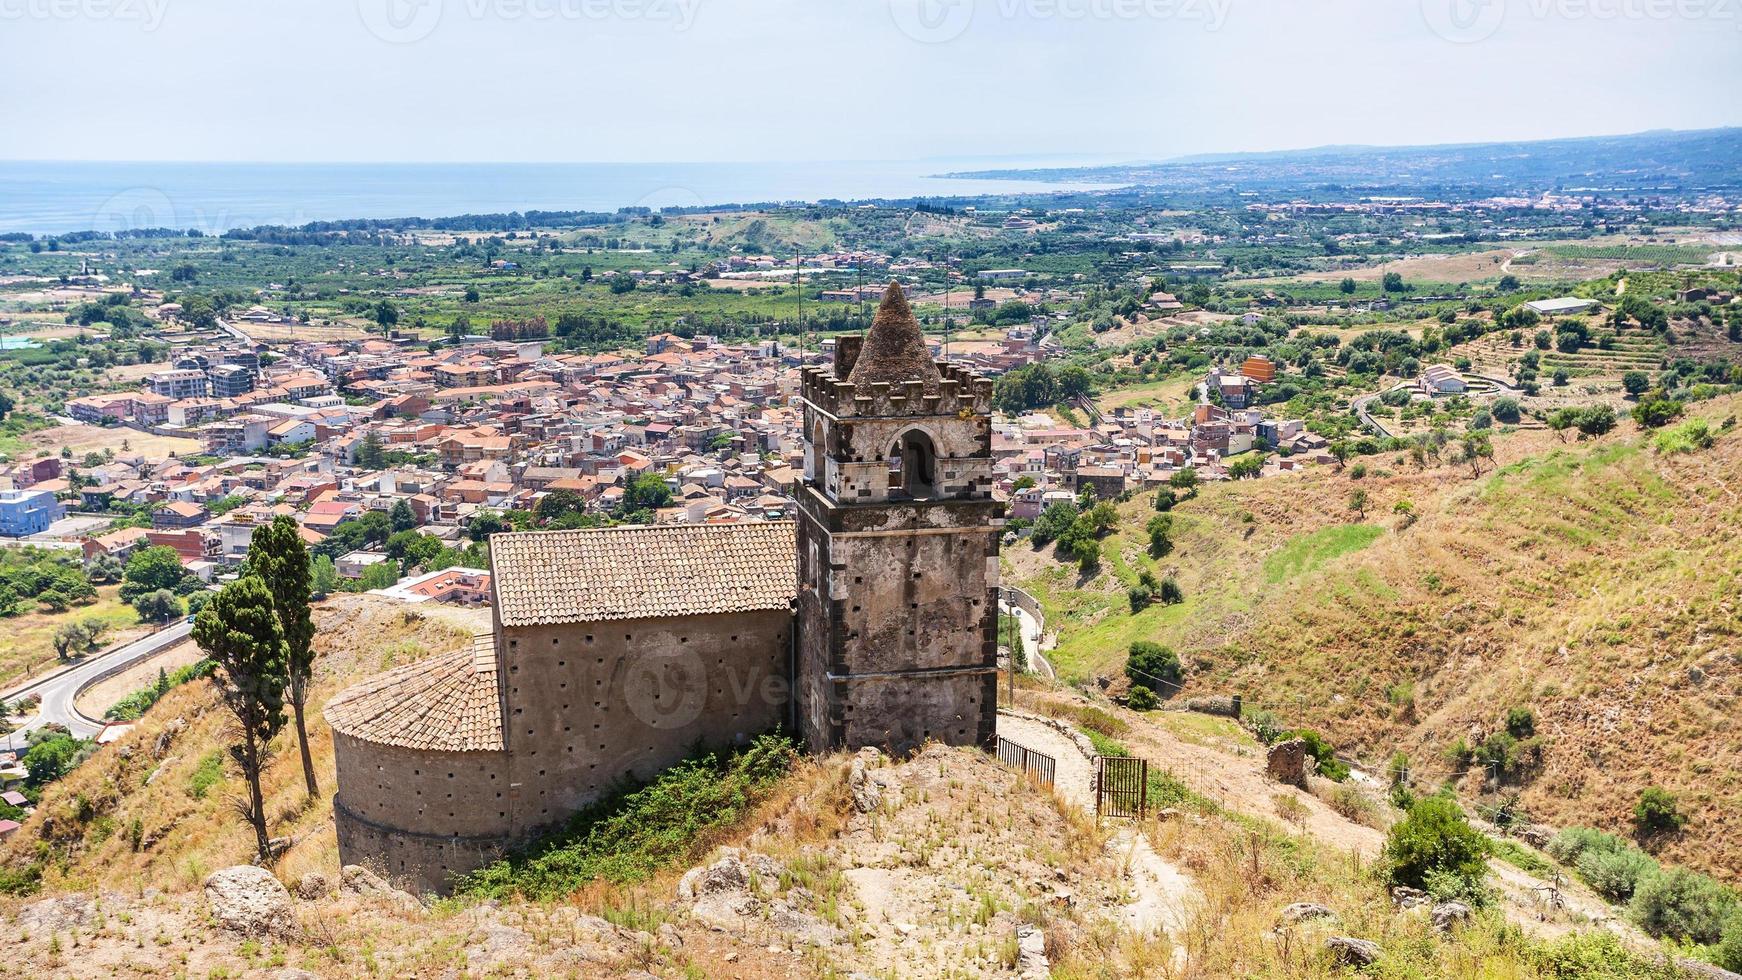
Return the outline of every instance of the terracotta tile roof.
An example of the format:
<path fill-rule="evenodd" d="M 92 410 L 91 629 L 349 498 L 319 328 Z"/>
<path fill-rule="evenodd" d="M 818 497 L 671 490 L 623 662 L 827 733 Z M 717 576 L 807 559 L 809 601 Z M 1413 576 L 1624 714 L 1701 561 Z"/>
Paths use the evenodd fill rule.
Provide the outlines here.
<path fill-rule="evenodd" d="M 796 593 L 796 547 L 794 523 L 783 521 L 724 526 L 668 525 L 585 530 L 496 534 L 489 539 L 499 623 L 508 626 L 705 614 L 787 608 Z"/>
<path fill-rule="evenodd" d="M 335 731 L 370 742 L 429 751 L 500 751 L 504 749 L 492 635 L 482 633 L 468 648 L 398 667 L 340 692 L 325 705 L 324 716 Z"/>

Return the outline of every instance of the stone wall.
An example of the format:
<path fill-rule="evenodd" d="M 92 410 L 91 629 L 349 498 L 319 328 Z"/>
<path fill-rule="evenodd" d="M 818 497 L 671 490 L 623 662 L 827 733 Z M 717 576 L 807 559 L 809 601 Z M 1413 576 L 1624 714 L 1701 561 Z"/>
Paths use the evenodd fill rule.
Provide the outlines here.
<path fill-rule="evenodd" d="M 374 743 L 334 732 L 335 765 L 341 776 L 333 804 L 342 860 L 348 864 L 364 864 L 417 891 L 445 891 L 448 875 L 473 870 L 501 855 L 510 839 L 511 814 L 507 805 L 509 774 L 505 752 L 431 752 Z"/>
<path fill-rule="evenodd" d="M 509 814 L 515 834 L 533 832 L 563 820 L 627 779 L 646 780 L 690 755 L 697 745 L 713 748 L 740 744 L 775 727 L 789 727 L 792 612 L 783 610 L 540 626 L 504 627 L 497 637 L 497 654 L 505 707 L 504 736 L 509 758 Z"/>

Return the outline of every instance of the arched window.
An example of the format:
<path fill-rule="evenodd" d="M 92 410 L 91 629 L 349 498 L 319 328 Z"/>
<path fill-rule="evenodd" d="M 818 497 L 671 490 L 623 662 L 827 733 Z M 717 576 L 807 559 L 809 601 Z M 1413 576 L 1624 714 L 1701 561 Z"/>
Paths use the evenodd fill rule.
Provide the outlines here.
<path fill-rule="evenodd" d="M 902 434 L 892 446 L 889 455 L 890 466 L 889 485 L 892 497 L 899 495 L 912 499 L 931 499 L 939 496 L 936 468 L 936 450 L 929 436 L 921 430 L 914 429 Z"/>

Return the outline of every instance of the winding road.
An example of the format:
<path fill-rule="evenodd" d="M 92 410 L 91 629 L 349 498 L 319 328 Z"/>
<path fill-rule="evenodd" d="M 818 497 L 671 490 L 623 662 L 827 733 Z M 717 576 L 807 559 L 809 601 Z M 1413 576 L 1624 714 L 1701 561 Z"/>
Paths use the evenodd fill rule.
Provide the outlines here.
<path fill-rule="evenodd" d="M 36 713 L 24 719 L 14 732 L 0 737 L 0 751 L 22 750 L 28 731 L 52 722 L 64 725 L 77 737 L 90 738 L 102 729 L 103 722 L 81 715 L 73 704 L 79 693 L 103 679 L 188 638 L 191 633 L 191 620 L 185 618 L 161 630 L 92 656 L 65 669 L 6 693 L 5 701 L 12 703 L 34 694 L 41 697 Z"/>

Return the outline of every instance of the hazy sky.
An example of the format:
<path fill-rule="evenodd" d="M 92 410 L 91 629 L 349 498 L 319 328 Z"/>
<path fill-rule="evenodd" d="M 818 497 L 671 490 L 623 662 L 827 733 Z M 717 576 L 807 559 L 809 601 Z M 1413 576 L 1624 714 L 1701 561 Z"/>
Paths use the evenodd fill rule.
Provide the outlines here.
<path fill-rule="evenodd" d="M 1354 142 L 1392 144 L 1549 137 L 1742 124 L 1742 0 L 0 0 L 0 159 L 569 161 L 906 159 L 990 154 L 1143 157 Z"/>

